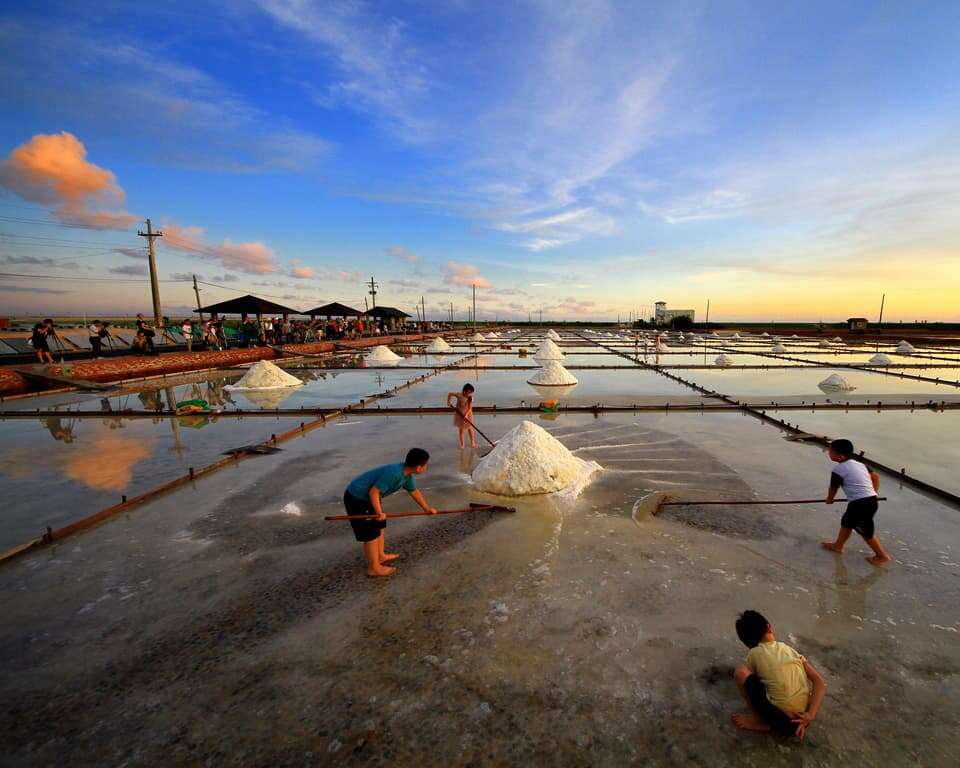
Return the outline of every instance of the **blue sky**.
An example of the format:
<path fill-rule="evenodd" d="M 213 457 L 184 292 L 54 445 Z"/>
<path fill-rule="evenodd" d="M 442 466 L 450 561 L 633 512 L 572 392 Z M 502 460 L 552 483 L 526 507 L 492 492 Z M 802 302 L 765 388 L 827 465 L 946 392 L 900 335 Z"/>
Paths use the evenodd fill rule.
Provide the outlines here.
<path fill-rule="evenodd" d="M 149 306 L 137 222 L 148 216 L 168 234 L 160 246 L 160 274 L 169 281 L 196 272 L 205 282 L 205 301 L 258 291 L 303 309 L 332 299 L 363 306 L 363 280 L 374 274 L 381 285 L 380 302 L 409 309 L 422 294 L 433 317 L 452 303 L 462 318 L 475 281 L 481 317 L 522 317 L 543 307 L 545 317 L 607 319 L 646 309 L 657 299 L 702 310 L 709 297 L 715 319 L 813 320 L 875 315 L 881 292 L 888 293 L 886 318 L 960 319 L 960 238 L 960 3 L 879 3 L 331 2 L 261 0 L 253 2 L 162 3 L 157 9 L 130 2 L 42 3 L 7 8 L 0 18 L 0 88 L 7 117 L 0 126 L 0 269 L 6 273 L 83 276 L 73 281 L 0 278 L 4 311 L 126 311 Z M 163 301 L 171 313 L 193 304 L 187 283 L 164 283 Z"/>

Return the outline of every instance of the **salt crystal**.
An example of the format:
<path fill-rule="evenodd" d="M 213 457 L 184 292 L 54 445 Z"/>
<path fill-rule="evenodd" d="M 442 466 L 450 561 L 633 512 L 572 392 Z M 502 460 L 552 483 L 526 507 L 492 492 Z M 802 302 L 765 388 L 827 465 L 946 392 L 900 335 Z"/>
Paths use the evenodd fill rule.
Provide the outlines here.
<path fill-rule="evenodd" d="M 448 352 L 452 350 L 452 348 L 442 337 L 437 337 L 427 346 L 425 351 L 429 353 L 435 353 Z"/>
<path fill-rule="evenodd" d="M 857 388 L 853 386 L 846 380 L 847 379 L 836 373 L 829 376 L 818 384 L 818 387 L 825 391 L 852 391 Z"/>
<path fill-rule="evenodd" d="M 878 353 L 870 358 L 869 363 L 875 365 L 890 365 L 892 362 L 891 358 L 885 354 L 881 353 Z"/>
<path fill-rule="evenodd" d="M 547 339 L 540 344 L 533 359 L 542 361 L 563 359 L 565 355 L 557 344 L 550 339 Z"/>
<path fill-rule="evenodd" d="M 527 382 L 534 385 L 551 385 L 560 386 L 577 384 L 578 380 L 562 365 L 555 361 L 547 360 L 543 368 L 538 369 Z"/>
<path fill-rule="evenodd" d="M 916 350 L 910 343 L 905 340 L 901 340 L 898 345 L 896 349 L 896 353 L 903 355 L 909 355 L 913 354 Z"/>
<path fill-rule="evenodd" d="M 733 359 L 723 353 L 714 360 L 714 364 L 721 367 L 727 367 L 733 364 Z"/>
<path fill-rule="evenodd" d="M 771 348 L 771 352 L 774 354 L 785 354 L 787 350 L 782 344 L 774 344 Z"/>
<path fill-rule="evenodd" d="M 396 362 L 402 359 L 402 357 L 394 353 L 386 345 L 378 345 L 367 355 L 366 362 L 385 363 Z"/>
<path fill-rule="evenodd" d="M 288 373 L 269 361 L 261 360 L 251 367 L 239 381 L 232 385 L 227 385 L 225 389 L 235 390 L 254 389 L 272 389 L 301 386 L 304 382 Z"/>

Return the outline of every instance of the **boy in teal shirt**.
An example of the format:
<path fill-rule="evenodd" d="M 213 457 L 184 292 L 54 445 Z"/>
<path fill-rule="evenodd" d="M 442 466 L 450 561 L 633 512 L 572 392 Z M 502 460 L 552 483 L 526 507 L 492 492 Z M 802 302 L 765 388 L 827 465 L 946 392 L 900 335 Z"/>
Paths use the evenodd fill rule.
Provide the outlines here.
<path fill-rule="evenodd" d="M 417 504 L 427 513 L 436 514 L 437 510 L 429 506 L 421 493 L 416 487 L 414 476 L 426 471 L 429 458 L 428 452 L 419 448 L 413 448 L 408 452 L 404 463 L 382 465 L 367 471 L 351 480 L 344 494 L 344 505 L 349 516 L 376 515 L 376 520 L 350 520 L 357 541 L 362 543 L 367 566 L 367 575 L 373 577 L 391 576 L 396 569 L 386 564 L 400 555 L 384 553 L 384 530 L 386 526 L 386 516 L 382 509 L 382 499 L 401 489 L 406 490 Z"/>

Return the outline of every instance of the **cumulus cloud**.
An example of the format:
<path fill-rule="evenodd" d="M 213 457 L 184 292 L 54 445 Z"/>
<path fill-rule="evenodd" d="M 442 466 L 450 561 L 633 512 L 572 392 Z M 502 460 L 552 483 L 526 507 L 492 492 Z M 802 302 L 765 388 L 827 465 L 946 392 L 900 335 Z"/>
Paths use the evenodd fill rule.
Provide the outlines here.
<path fill-rule="evenodd" d="M 297 261 L 294 261 L 289 272 L 290 277 L 297 279 L 313 279 L 316 275 L 314 268 L 304 265 Z"/>
<path fill-rule="evenodd" d="M 123 229 L 129 227 L 137 218 L 123 210 L 105 210 L 123 204 L 125 196 L 113 173 L 86 160 L 86 147 L 72 134 L 65 131 L 58 134 L 36 134 L 27 142 L 15 148 L 0 164 L 0 185 L 25 200 L 53 207 L 55 217 L 62 222 L 98 229 Z"/>
<path fill-rule="evenodd" d="M 417 266 L 421 263 L 422 259 L 419 255 L 409 249 L 399 245 L 393 245 L 385 250 L 388 254 L 412 266 Z"/>
<path fill-rule="evenodd" d="M 478 288 L 492 288 L 492 283 L 480 274 L 478 267 L 473 265 L 451 261 L 448 261 L 445 268 L 444 281 L 449 284 L 471 287 L 475 285 Z"/>
<path fill-rule="evenodd" d="M 249 274 L 269 274 L 277 271 L 276 258 L 274 251 L 261 241 L 235 243 L 230 240 L 225 240 L 219 244 L 210 244 L 203 240 L 203 228 L 195 226 L 182 227 L 171 222 L 162 226 L 163 236 L 160 242 L 165 246 L 183 252 L 196 254 L 205 259 L 219 263 L 226 268 Z"/>

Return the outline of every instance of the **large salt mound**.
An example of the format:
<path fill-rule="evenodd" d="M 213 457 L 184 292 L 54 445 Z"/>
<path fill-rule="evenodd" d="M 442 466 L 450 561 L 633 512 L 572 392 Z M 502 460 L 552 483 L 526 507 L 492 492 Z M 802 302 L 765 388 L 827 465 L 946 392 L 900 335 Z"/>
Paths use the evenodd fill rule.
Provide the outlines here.
<path fill-rule="evenodd" d="M 386 345 L 378 345 L 366 357 L 366 362 L 382 363 L 395 362 L 401 360 L 401 356 L 394 353 Z"/>
<path fill-rule="evenodd" d="M 853 386 L 841 375 L 835 373 L 829 376 L 817 385 L 823 390 L 834 391 L 852 391 L 857 388 Z"/>
<path fill-rule="evenodd" d="M 250 389 L 274 389 L 301 386 L 304 382 L 288 373 L 274 364 L 266 360 L 262 360 L 254 364 L 236 384 L 226 386 L 225 389 L 239 390 Z"/>
<path fill-rule="evenodd" d="M 547 339 L 540 344 L 534 356 L 534 359 L 540 361 L 555 360 L 559 360 L 563 359 L 565 355 L 556 343 L 549 339 Z"/>
<path fill-rule="evenodd" d="M 452 350 L 452 348 L 442 337 L 436 337 L 426 348 L 426 352 L 431 353 L 435 353 L 448 352 Z"/>
<path fill-rule="evenodd" d="M 843 343 L 844 339 L 841 337 L 838 336 L 833 338 L 833 342 L 838 343 Z"/>
<path fill-rule="evenodd" d="M 529 421 L 524 421 L 500 439 L 495 448 L 477 465 L 472 474 L 475 487 L 481 491 L 497 495 L 516 496 L 551 493 L 573 488 L 580 489 L 594 473 L 602 469 L 596 462 L 585 461 L 575 456 L 559 441 L 541 427 Z"/>
<path fill-rule="evenodd" d="M 771 353 L 776 354 L 785 354 L 787 350 L 782 344 L 774 344 L 771 348 Z"/>
<path fill-rule="evenodd" d="M 546 337 L 554 341 L 559 341 L 561 337 L 552 329 L 551 329 L 546 333 Z"/>
<path fill-rule="evenodd" d="M 896 353 L 904 355 L 910 355 L 916 351 L 914 347 L 910 343 L 905 340 L 901 340 L 896 349 Z"/>
<path fill-rule="evenodd" d="M 870 358 L 869 363 L 875 365 L 888 365 L 892 364 L 891 358 L 885 354 L 879 352 Z"/>
<path fill-rule="evenodd" d="M 733 359 L 723 353 L 714 360 L 714 364 L 721 367 L 727 367 L 733 364 Z"/>
<path fill-rule="evenodd" d="M 827 348 L 831 347 L 831 342 L 828 340 L 824 339 L 819 342 L 818 346 L 822 348 Z"/>
<path fill-rule="evenodd" d="M 528 381 L 529 384 L 538 385 L 547 385 L 556 386 L 577 384 L 578 380 L 565 368 L 559 363 L 555 361 L 547 361 L 544 367 L 537 370 L 534 374 Z"/>

